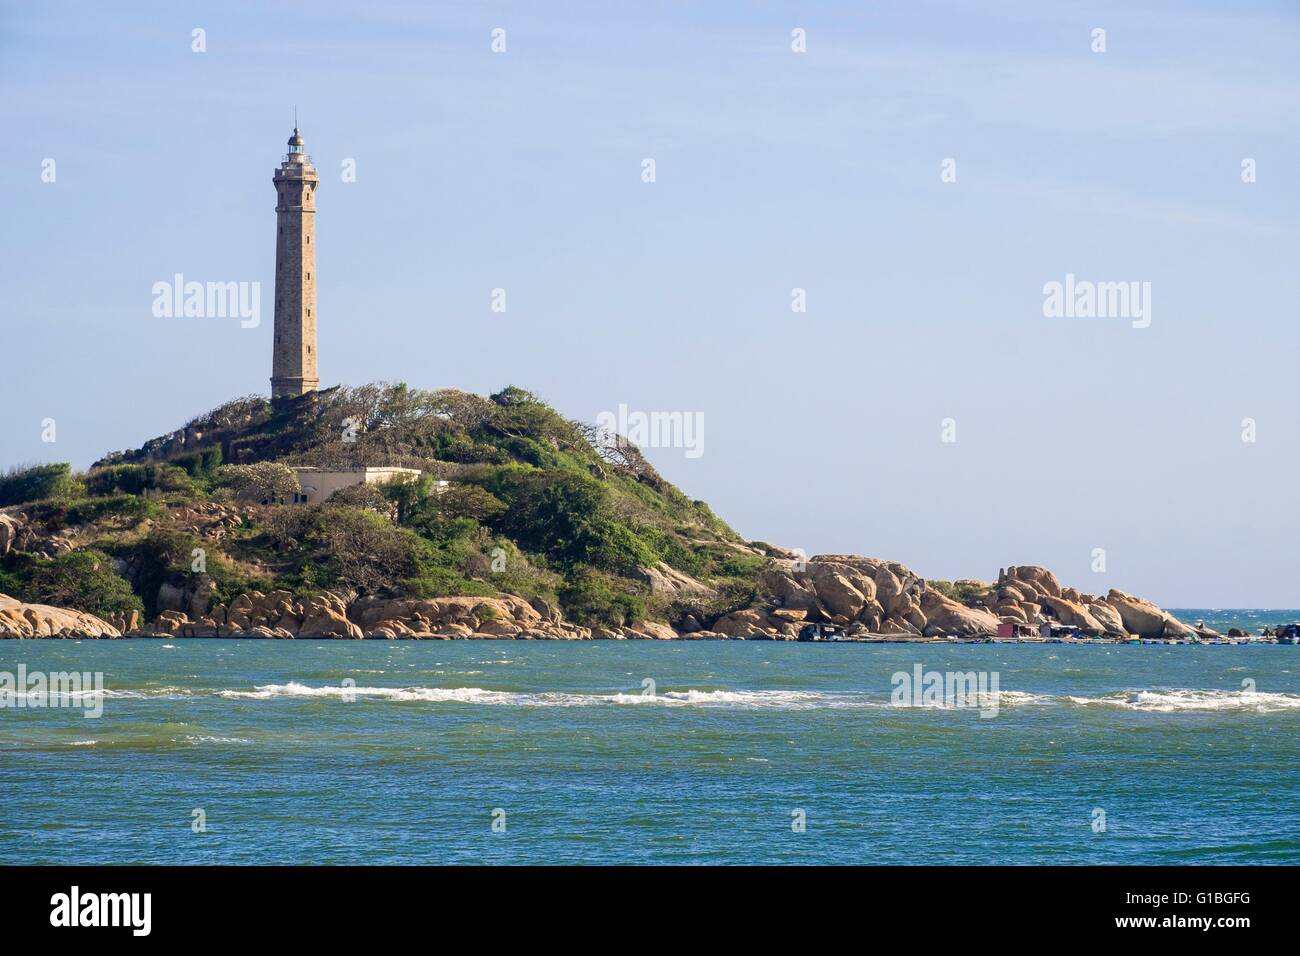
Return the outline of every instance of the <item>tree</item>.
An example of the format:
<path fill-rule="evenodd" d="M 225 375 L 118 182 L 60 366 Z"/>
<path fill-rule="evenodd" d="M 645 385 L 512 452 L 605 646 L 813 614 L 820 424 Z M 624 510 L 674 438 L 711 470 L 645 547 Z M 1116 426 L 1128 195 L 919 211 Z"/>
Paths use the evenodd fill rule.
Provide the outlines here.
<path fill-rule="evenodd" d="M 112 559 L 104 553 L 92 549 L 61 554 L 50 560 L 32 559 L 26 568 L 22 598 L 30 602 L 73 608 L 104 617 L 120 611 L 143 610 L 143 605 L 126 580 L 115 572 Z"/>
<path fill-rule="evenodd" d="M 313 509 L 302 542 L 312 549 L 324 552 L 325 564 L 339 582 L 372 593 L 392 587 L 396 583 L 416 575 L 420 571 L 421 559 L 427 557 L 428 545 L 411 531 L 395 527 L 385 518 L 367 511 L 327 504 Z"/>
<path fill-rule="evenodd" d="M 478 485 L 459 483 L 453 483 L 429 499 L 429 505 L 440 517 L 453 519 L 458 518 L 470 518 L 481 523 L 505 511 L 507 505 L 491 493 Z"/>
<path fill-rule="evenodd" d="M 238 498 L 269 503 L 278 502 L 300 492 L 300 484 L 296 473 L 284 463 L 267 461 L 244 465 L 222 465 L 217 471 L 220 484 L 231 489 Z"/>
<path fill-rule="evenodd" d="M 363 482 L 340 488 L 326 499 L 329 504 L 360 509 L 376 513 L 391 520 L 395 518 L 398 507 L 382 485 Z"/>

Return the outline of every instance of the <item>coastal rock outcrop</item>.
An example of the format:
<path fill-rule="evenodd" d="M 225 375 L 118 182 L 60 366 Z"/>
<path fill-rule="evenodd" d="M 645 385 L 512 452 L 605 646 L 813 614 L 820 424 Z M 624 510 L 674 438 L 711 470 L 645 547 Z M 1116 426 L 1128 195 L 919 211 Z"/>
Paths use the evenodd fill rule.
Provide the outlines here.
<path fill-rule="evenodd" d="M 805 622 L 841 628 L 846 637 L 868 639 L 995 638 L 1007 624 L 1037 632 L 1044 626 L 1073 628 L 1094 636 L 1184 637 L 1191 632 L 1213 638 L 1210 629 L 1189 627 L 1155 605 L 1113 590 L 1102 598 L 1063 585 L 1050 570 L 1035 565 L 1002 569 L 995 584 L 968 579 L 949 585 L 937 582 L 932 586 L 901 563 L 854 555 L 826 555 L 804 560 L 776 559 L 762 580 L 768 597 L 764 605 L 731 611 L 709 625 L 712 632 L 739 639 L 797 639 Z"/>
<path fill-rule="evenodd" d="M 1088 632 L 1097 633 L 1107 630 L 1091 612 L 1091 608 L 1096 607 L 1095 603 L 1086 607 L 1067 598 L 1044 595 L 1042 599 L 1042 606 L 1050 611 L 1053 617 L 1063 625 L 1077 627 Z"/>
<path fill-rule="evenodd" d="M 812 557 L 774 557 L 761 576 L 758 602 L 712 615 L 706 609 L 718 592 L 665 564 L 642 570 L 651 594 L 680 608 L 669 624 L 646 620 L 631 626 L 581 626 L 565 621 L 560 609 L 539 598 L 529 600 L 510 594 L 425 598 L 379 597 L 325 591 L 302 599 L 285 590 L 242 592 L 223 605 L 215 579 L 204 572 L 158 586 L 155 619 L 143 625 L 137 612 L 117 614 L 108 622 L 88 614 L 0 598 L 0 637 L 86 637 L 149 636 L 341 639 L 656 639 L 797 640 L 808 625 L 833 628 L 851 639 L 905 640 L 995 638 L 1008 624 L 1036 631 L 1044 625 L 1071 627 L 1092 635 L 1182 638 L 1191 633 L 1218 636 L 1207 628 L 1191 628 L 1152 603 L 1113 589 L 1101 598 L 1063 586 L 1047 568 L 1028 566 L 1004 568 L 993 585 L 967 579 L 954 585 L 927 582 L 900 562 L 843 554 Z M 26 533 L 22 525 L 7 514 L 0 517 L 0 547 Z"/>
<path fill-rule="evenodd" d="M 297 637 L 308 637 L 360 639 L 365 636 L 360 627 L 348 619 L 346 603 L 338 596 L 329 591 L 310 599 L 304 610 L 302 621 L 297 630 Z"/>
<path fill-rule="evenodd" d="M 1150 638 L 1181 637 L 1193 632 L 1194 630 L 1151 602 L 1136 598 L 1112 588 L 1106 596 L 1106 604 L 1114 609 L 1120 617 L 1125 631 L 1138 636 Z"/>
<path fill-rule="evenodd" d="M 0 514 L 0 556 L 4 556 L 10 552 L 17 538 L 22 525 L 16 518 L 6 514 Z"/>
<path fill-rule="evenodd" d="M 714 593 L 712 588 L 681 571 L 673 568 L 661 560 L 657 565 L 650 567 L 642 567 L 637 569 L 636 577 L 648 585 L 652 594 L 661 594 L 672 596 L 684 594 L 710 594 Z"/>
<path fill-rule="evenodd" d="M 121 636 L 120 631 L 109 623 L 93 615 L 84 612 L 39 604 L 28 604 L 4 594 L 0 594 L 0 638 L 116 638 Z"/>
<path fill-rule="evenodd" d="M 850 636 L 889 635 L 920 636 L 929 623 L 921 602 L 926 589 L 923 580 L 902 564 L 858 555 L 824 555 L 806 559 L 777 559 L 763 577 L 763 586 L 771 596 L 768 607 L 731 612 L 713 624 L 714 631 L 748 639 L 798 639 L 802 621 L 839 626 Z M 998 620 L 979 618 L 995 634 Z"/>
<path fill-rule="evenodd" d="M 531 602 L 507 593 L 491 597 L 459 596 L 428 599 L 357 597 L 326 591 L 299 603 L 289 591 L 279 590 L 268 593 L 254 592 L 237 595 L 228 607 L 218 603 L 199 615 L 173 609 L 162 609 L 151 623 L 142 626 L 132 617 L 128 636 L 237 637 L 293 639 L 344 639 L 455 638 L 590 639 L 594 630 L 565 622 L 559 609 L 538 598 Z M 632 628 L 609 629 L 609 637 L 662 639 L 679 636 L 674 629 L 649 621 Z"/>
<path fill-rule="evenodd" d="M 926 636 L 953 636 L 964 637 L 987 636 L 996 634 L 1000 622 L 998 618 L 984 609 L 968 607 L 932 589 L 927 589 L 922 593 L 920 609 L 925 616 L 927 623 L 922 632 Z"/>

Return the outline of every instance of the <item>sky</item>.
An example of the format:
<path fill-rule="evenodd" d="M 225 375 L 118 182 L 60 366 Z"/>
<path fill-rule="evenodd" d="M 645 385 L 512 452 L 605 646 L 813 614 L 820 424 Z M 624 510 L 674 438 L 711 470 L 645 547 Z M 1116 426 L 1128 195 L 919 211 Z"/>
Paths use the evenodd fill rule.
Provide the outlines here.
<path fill-rule="evenodd" d="M 51 3 L 0 4 L 0 469 L 45 460 L 85 467 L 109 451 L 137 446 L 236 396 L 269 393 L 275 236 L 273 174 L 296 116 L 321 178 L 316 226 L 321 386 L 387 381 L 489 394 L 511 383 L 533 391 L 568 416 L 591 422 L 603 413 L 682 412 L 702 427 L 698 446 L 646 449 L 659 471 L 748 537 L 816 553 L 858 553 L 900 560 L 927 578 L 992 580 L 1002 566 L 1040 563 L 1086 593 L 1118 588 L 1176 608 L 1300 606 L 1299 423 L 1300 9 L 1294 2 L 768 2 L 342 3 Z M 155 282 L 260 282 L 261 319 L 155 316 Z M 1146 315 L 1045 315 L 1046 287 L 1065 278 L 1145 289 Z"/>

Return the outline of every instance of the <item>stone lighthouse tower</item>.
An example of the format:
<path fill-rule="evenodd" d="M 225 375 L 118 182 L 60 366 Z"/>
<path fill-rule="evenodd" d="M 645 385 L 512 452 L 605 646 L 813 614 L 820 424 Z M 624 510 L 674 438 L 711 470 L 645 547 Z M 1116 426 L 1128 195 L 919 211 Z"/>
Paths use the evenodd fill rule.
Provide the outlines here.
<path fill-rule="evenodd" d="M 294 398 L 318 389 L 316 337 L 316 296 L 314 226 L 315 194 L 320 179 L 304 149 L 304 141 L 296 127 L 288 141 L 288 153 L 272 176 L 277 195 L 277 223 L 273 363 L 271 382 L 273 400 Z"/>

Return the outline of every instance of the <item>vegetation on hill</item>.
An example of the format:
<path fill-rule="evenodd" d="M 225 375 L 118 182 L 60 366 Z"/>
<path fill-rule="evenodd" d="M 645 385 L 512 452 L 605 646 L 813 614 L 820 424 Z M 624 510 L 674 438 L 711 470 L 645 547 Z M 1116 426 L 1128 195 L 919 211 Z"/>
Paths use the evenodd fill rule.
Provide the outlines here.
<path fill-rule="evenodd" d="M 154 615 L 165 588 L 184 589 L 200 566 L 222 601 L 244 591 L 284 588 L 302 597 L 325 589 L 383 596 L 488 595 L 505 592 L 558 604 L 575 623 L 615 625 L 676 618 L 689 611 L 705 619 L 754 599 L 767 546 L 746 544 L 702 502 L 691 500 L 662 478 L 627 440 L 566 419 L 530 393 L 512 386 L 487 398 L 452 390 L 420 391 L 399 383 L 330 389 L 275 407 L 262 398 L 237 399 L 136 450 L 114 454 L 79 475 L 65 465 L 41 465 L 0 476 L 0 507 L 17 505 L 33 534 L 26 548 L 12 548 L 0 561 L 0 590 L 26 600 L 60 604 L 99 614 L 135 609 Z M 288 464 L 338 468 L 393 464 L 422 469 L 416 482 L 350 487 L 317 505 L 292 504 L 296 479 Z M 663 564 L 708 586 L 708 591 L 676 601 L 650 591 L 647 571 Z"/>

